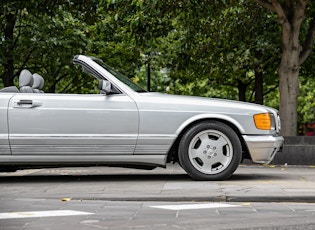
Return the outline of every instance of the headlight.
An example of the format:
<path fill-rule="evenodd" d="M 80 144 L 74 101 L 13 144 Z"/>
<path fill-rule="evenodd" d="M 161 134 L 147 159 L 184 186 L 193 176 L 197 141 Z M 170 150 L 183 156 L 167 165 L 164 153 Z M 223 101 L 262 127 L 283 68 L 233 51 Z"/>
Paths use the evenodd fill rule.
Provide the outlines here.
<path fill-rule="evenodd" d="M 275 119 L 273 114 L 267 113 L 263 113 L 261 114 L 256 114 L 254 115 L 254 119 L 255 125 L 257 129 L 266 130 L 275 130 Z"/>

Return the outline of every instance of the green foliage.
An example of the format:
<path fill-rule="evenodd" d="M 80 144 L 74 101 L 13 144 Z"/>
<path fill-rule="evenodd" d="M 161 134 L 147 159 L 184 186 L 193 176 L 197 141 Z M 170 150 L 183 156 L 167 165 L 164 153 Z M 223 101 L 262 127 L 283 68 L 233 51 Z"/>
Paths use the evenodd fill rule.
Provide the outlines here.
<path fill-rule="evenodd" d="M 0 74 L 2 81 L 17 84 L 17 77 L 24 67 L 45 77 L 45 91 L 60 93 L 97 93 L 96 82 L 90 77 L 82 74 L 80 69 L 72 65 L 73 55 L 80 54 L 97 56 L 145 88 L 147 84 L 147 68 L 150 63 L 151 77 L 151 90 L 176 94 L 182 94 L 233 99 L 239 99 L 240 91 L 244 90 L 245 100 L 254 102 L 256 93 L 255 82 L 258 75 L 263 75 L 263 88 L 264 104 L 277 108 L 279 107 L 278 77 L 277 71 L 281 55 L 280 27 L 276 23 L 276 16 L 250 1 L 231 1 L 217 0 L 213 1 L 181 0 L 176 1 L 162 0 L 101 0 L 73 1 L 49 0 L 11 1 L 4 1 L 0 7 Z M 312 109 L 314 96 L 312 78 L 314 70 L 314 54 L 301 69 L 302 78 L 300 89 L 299 106 L 300 124 L 314 120 Z M 305 38 L 307 26 L 310 22 L 307 16 L 307 22 L 300 35 Z M 308 14 L 314 14 L 315 9 L 312 2 Z M 13 72 L 8 71 L 11 65 Z M 11 27 L 13 33 L 8 33 Z"/>
<path fill-rule="evenodd" d="M 32 73 L 36 72 L 42 75 L 45 79 L 46 84 L 44 90 L 47 92 L 73 92 L 72 89 L 75 89 L 77 84 L 81 84 L 82 80 L 76 81 L 78 78 L 82 77 L 78 72 L 69 67 L 74 55 L 86 52 L 86 47 L 89 42 L 86 35 L 88 26 L 85 22 L 84 16 L 78 15 L 74 17 L 77 11 L 78 6 L 69 1 L 8 1 L 6 4 L 2 5 L 3 9 L 1 16 L 2 20 L 0 36 L 3 45 L 0 50 L 1 61 L 0 62 L 0 73 L 3 80 L 8 77 L 15 78 L 15 84 L 17 84 L 16 78 L 22 69 L 29 69 Z M 6 75 L 8 69 L 13 69 L 12 76 Z M 8 31 L 8 24 L 12 24 L 12 31 Z M 13 20 L 11 15 L 14 15 Z"/>

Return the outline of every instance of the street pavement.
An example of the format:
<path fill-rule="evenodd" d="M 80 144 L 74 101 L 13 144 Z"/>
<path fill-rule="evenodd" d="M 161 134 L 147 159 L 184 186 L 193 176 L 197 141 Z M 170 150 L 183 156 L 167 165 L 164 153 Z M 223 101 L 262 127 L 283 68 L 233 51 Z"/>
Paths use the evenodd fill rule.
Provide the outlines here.
<path fill-rule="evenodd" d="M 181 201 L 204 202 L 302 202 L 315 203 L 315 166 L 298 166 L 254 165 L 250 164 L 246 165 L 241 165 L 233 175 L 228 179 L 224 181 L 194 181 L 176 164 L 169 164 L 166 169 L 158 168 L 150 171 L 144 170 L 107 167 L 72 168 L 48 169 L 37 169 L 23 170 L 12 173 L 0 173 L 0 193 L 2 200 L 7 197 L 11 199 L 15 197 L 20 199 L 24 197 L 28 199 L 33 198 L 39 199 L 78 200 L 82 201 L 87 200 L 126 201 Z M 29 183 L 33 186 L 24 186 Z"/>

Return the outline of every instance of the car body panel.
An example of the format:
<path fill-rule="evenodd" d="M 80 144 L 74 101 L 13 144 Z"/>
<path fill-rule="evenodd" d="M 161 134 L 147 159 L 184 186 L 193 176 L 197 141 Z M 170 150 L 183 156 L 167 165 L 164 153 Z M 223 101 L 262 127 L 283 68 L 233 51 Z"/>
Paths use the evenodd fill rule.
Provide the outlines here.
<path fill-rule="evenodd" d="M 11 153 L 9 142 L 8 131 L 8 121 L 7 123 L 8 117 L 8 106 L 10 99 L 11 98 L 12 98 L 14 94 L 10 93 L 3 93 L 1 94 L 0 103 L 0 115 L 1 119 L 0 126 L 0 155 L 10 155 Z"/>
<path fill-rule="evenodd" d="M 139 120 L 144 123 L 146 118 L 157 117 L 161 123 L 154 128 L 160 128 L 161 130 L 156 132 L 164 133 L 168 128 L 170 129 L 178 127 L 178 129 L 168 131 L 171 133 L 178 133 L 184 129 L 180 126 L 184 127 L 193 121 L 205 118 L 226 120 L 235 125 L 239 129 L 240 133 L 249 135 L 254 134 L 276 134 L 276 130 L 257 130 L 254 123 L 253 116 L 258 113 L 272 113 L 276 114 L 276 111 L 267 107 L 254 104 L 231 101 L 227 100 L 198 97 L 185 96 L 161 94 L 162 93 L 146 93 L 135 98 L 140 112 L 140 116 L 144 118 Z M 142 125 L 140 128 L 140 133 L 150 132 L 150 130 L 145 130 L 146 125 Z M 170 124 L 165 124 L 165 122 L 170 122 Z M 150 118 L 149 120 L 146 122 L 150 122 Z"/>
<path fill-rule="evenodd" d="M 62 154 L 66 155 L 99 154 L 126 154 L 130 155 L 133 154 L 136 143 L 138 132 L 138 112 L 135 102 L 129 97 L 125 95 L 113 95 L 109 96 L 99 95 L 36 94 L 17 94 L 10 100 L 8 113 L 9 135 L 13 155 L 45 155 Z M 28 100 L 40 102 L 42 106 L 32 107 L 25 105 L 20 106 L 16 103 L 22 100 Z"/>

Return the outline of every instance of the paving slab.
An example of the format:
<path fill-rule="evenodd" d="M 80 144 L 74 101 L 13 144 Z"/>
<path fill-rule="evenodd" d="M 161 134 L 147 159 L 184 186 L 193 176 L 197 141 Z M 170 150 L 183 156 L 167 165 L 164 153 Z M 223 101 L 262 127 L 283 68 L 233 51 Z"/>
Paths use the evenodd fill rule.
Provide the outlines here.
<path fill-rule="evenodd" d="M 203 201 L 226 202 L 308 202 L 315 203 L 315 168 L 312 166 L 286 166 L 267 165 L 263 166 L 259 165 L 241 165 L 233 175 L 228 180 L 222 181 L 194 181 L 176 164 L 169 164 L 166 169 L 160 168 L 151 171 L 131 169 L 107 167 L 73 168 L 49 169 L 22 170 L 14 173 L 0 173 L 0 196 L 2 199 L 6 197 L 24 199 L 59 199 L 68 198 L 72 200 L 98 200 L 121 201 Z"/>

